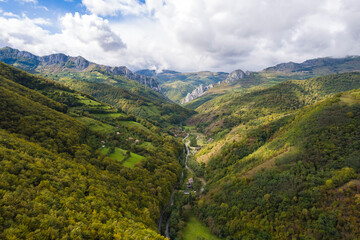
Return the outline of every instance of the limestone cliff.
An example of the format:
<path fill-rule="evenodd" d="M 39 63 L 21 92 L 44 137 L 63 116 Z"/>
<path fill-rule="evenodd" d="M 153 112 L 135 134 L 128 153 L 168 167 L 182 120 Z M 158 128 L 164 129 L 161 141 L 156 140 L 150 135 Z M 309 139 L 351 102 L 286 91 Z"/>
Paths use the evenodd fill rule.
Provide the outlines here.
<path fill-rule="evenodd" d="M 129 79 L 134 80 L 154 90 L 154 91 L 161 92 L 161 88 L 159 82 L 155 79 L 151 77 L 141 75 L 130 70 L 126 66 L 114 67 L 103 65 L 98 64 L 91 62 L 80 56 L 76 57 L 72 57 L 61 53 L 57 54 L 53 54 L 46 56 L 40 57 L 28 52 L 10 48 L 9 46 L 4 48 L 0 49 L 0 60 L 8 64 L 13 65 L 24 70 L 29 71 L 38 72 L 42 70 L 51 71 L 55 72 L 64 70 L 71 71 L 88 71 L 97 68 L 104 70 L 110 74 L 124 76 Z"/>

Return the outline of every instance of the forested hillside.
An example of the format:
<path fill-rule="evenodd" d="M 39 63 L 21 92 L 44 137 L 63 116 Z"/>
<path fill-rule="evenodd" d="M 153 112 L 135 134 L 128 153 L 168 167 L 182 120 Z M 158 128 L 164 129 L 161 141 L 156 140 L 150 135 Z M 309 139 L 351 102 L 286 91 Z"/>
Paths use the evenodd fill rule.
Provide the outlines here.
<path fill-rule="evenodd" d="M 136 117 L 146 119 L 154 124 L 158 126 L 167 127 L 172 124 L 178 124 L 186 121 L 188 117 L 195 113 L 194 111 L 183 108 L 165 99 L 157 93 L 152 91 L 147 91 L 146 94 L 139 88 L 135 88 L 131 90 L 127 90 L 114 86 L 103 83 L 92 83 L 76 80 L 60 80 L 65 84 L 71 88 L 88 94 L 123 111 Z"/>
<path fill-rule="evenodd" d="M 246 124 L 255 125 L 260 123 L 294 111 L 295 110 L 311 104 L 330 96 L 335 93 L 342 91 L 346 91 L 360 87 L 360 73 L 345 73 L 343 74 L 337 74 L 320 77 L 307 80 L 293 80 L 284 82 L 269 88 L 252 92 L 247 94 L 231 93 L 218 97 L 204 104 L 196 109 L 200 113 L 187 120 L 191 124 L 195 124 L 199 127 L 204 129 L 205 132 L 214 134 L 215 133 L 223 132 L 222 134 L 228 133 L 232 128 L 241 124 Z"/>
<path fill-rule="evenodd" d="M 359 136 L 360 118 L 360 92 L 355 90 L 347 93 L 342 93 L 311 106 L 306 107 L 296 113 L 243 130 L 241 139 L 225 145 L 216 157 L 210 159 L 205 173 L 209 181 L 205 196 L 198 201 L 197 206 L 198 216 L 209 225 L 214 233 L 236 239 L 358 239 L 360 235 L 360 212 L 359 197 L 360 183 L 359 172 L 360 140 Z"/>
<path fill-rule="evenodd" d="M 330 75 L 306 80 L 295 80 L 284 82 L 272 87 L 242 95 L 234 93 L 216 98 L 198 108 L 199 112 L 188 121 L 215 140 L 206 144 L 195 156 L 197 161 L 207 163 L 204 169 L 207 182 L 204 194 L 195 205 L 195 211 L 199 219 L 206 223 L 216 235 L 233 239 L 356 239 L 360 237 L 360 209 L 358 193 L 360 189 L 359 165 L 360 147 L 359 131 L 360 123 L 360 94 L 358 90 L 342 93 L 344 91 L 360 88 L 360 73 L 346 73 Z"/>
<path fill-rule="evenodd" d="M 0 239 L 127 239 L 163 239 L 157 231 L 157 223 L 162 208 L 166 205 L 173 187 L 180 175 L 181 168 L 177 160 L 182 153 L 182 145 L 174 138 L 144 119 L 137 119 L 95 99 L 58 83 L 20 71 L 0 62 L 0 173 L 1 177 L 0 198 Z"/>
<path fill-rule="evenodd" d="M 162 90 L 163 88 L 164 93 L 167 97 L 175 102 L 180 103 L 183 98 L 189 93 L 190 93 L 201 84 L 205 86 L 212 84 L 216 84 L 225 80 L 229 73 L 219 72 L 210 72 L 208 71 L 198 72 L 182 73 L 170 71 L 164 71 L 153 76 L 161 83 Z"/>
<path fill-rule="evenodd" d="M 2 48 L 0 51 L 0 60 L 18 67 L 27 71 L 62 83 L 68 86 L 72 89 L 88 94 L 125 112 L 139 118 L 145 119 L 158 126 L 165 128 L 169 128 L 173 124 L 178 124 L 184 121 L 195 112 L 194 111 L 183 108 L 172 102 L 166 98 L 160 92 L 160 88 L 154 79 L 134 73 L 135 75 L 129 70 L 121 68 L 113 68 L 92 63 L 80 57 L 71 57 L 61 54 L 57 54 L 43 57 L 39 57 L 27 52 L 22 52 L 15 49 L 7 48 Z M 151 88 L 156 90 L 155 92 Z"/>
<path fill-rule="evenodd" d="M 186 233 L 185 222 L 187 218 L 196 223 L 200 220 L 207 225 L 213 234 L 225 239 L 360 239 L 360 163 L 360 89 L 360 73 L 343 73 L 302 80 L 290 80 L 268 88 L 253 89 L 248 94 L 239 90 L 217 96 L 197 108 L 198 113 L 187 120 L 188 126 L 181 126 L 193 112 L 166 100 L 158 93 L 136 83 L 134 88 L 121 88 L 108 82 L 58 76 L 57 82 L 22 71 L 0 62 L 0 197 L 0 238 L 9 239 L 164 239 L 158 230 L 158 221 L 164 211 L 169 220 L 161 222 L 160 227 L 171 226 L 171 235 L 180 238 Z M 186 158 L 181 140 L 187 130 L 189 139 Z M 175 196 L 175 205 L 168 202 L 173 192 Z M 184 176 L 179 161 L 188 169 Z M 184 185 L 188 192 L 176 188 Z M 189 178 L 194 180 L 188 190 Z M 179 134 L 177 139 L 169 134 Z"/>
<path fill-rule="evenodd" d="M 343 73 L 360 72 L 360 56 L 349 56 L 351 57 L 339 58 L 323 58 L 311 59 L 301 63 L 287 62 L 289 63 L 281 63 L 257 72 L 247 72 L 245 73 L 240 70 L 237 70 L 232 73 L 239 71 L 245 74 L 239 78 L 232 78 L 231 81 L 225 81 L 220 85 L 208 90 L 204 95 L 185 105 L 187 107 L 191 109 L 196 109 L 205 103 L 219 96 L 224 95 L 225 98 L 229 98 L 234 94 L 238 95 L 266 88 L 290 80 L 303 80 L 326 75 Z"/>

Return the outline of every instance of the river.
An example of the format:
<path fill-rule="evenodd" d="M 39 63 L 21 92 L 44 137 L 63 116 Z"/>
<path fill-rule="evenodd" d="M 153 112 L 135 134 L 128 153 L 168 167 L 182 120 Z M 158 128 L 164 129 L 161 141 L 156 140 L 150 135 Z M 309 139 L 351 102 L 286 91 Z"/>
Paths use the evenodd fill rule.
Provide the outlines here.
<path fill-rule="evenodd" d="M 168 205 L 164 209 L 161 214 L 158 225 L 158 229 L 160 233 L 163 219 L 163 216 L 166 210 L 173 205 L 173 198 L 176 186 L 174 186 L 171 195 Z M 195 176 L 195 174 L 193 170 L 187 165 L 188 161 L 188 158 L 190 154 L 190 150 L 189 145 L 190 145 L 190 141 L 187 141 L 185 144 L 186 157 L 185 158 L 185 169 Z M 169 238 L 170 240 L 169 229 L 170 215 L 166 222 L 165 231 L 165 237 Z M 200 191 L 200 196 L 202 193 L 206 185 L 207 184 L 205 179 L 203 178 L 199 178 L 198 176 L 198 178 L 202 183 L 202 187 Z M 184 143 L 189 136 L 189 134 L 187 134 L 187 135 L 183 140 Z M 182 176 L 183 177 L 184 175 L 184 171 L 183 169 Z"/>

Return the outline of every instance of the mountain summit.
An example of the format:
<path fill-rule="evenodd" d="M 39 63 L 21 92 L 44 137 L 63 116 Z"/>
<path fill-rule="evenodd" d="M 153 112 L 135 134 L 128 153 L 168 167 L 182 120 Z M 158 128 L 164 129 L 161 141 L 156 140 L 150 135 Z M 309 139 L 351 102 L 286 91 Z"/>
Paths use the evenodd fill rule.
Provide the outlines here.
<path fill-rule="evenodd" d="M 73 57 L 60 53 L 41 57 L 25 51 L 21 51 L 8 47 L 0 49 L 0 61 L 14 66 L 27 71 L 36 73 L 39 72 L 58 72 L 66 70 L 70 72 L 85 72 L 97 69 L 104 71 L 108 74 L 111 74 L 119 76 L 125 76 L 126 78 L 134 80 L 148 87 L 157 92 L 161 92 L 161 88 L 159 82 L 151 77 L 141 75 L 130 70 L 125 66 L 112 67 L 110 66 L 102 65 L 91 62 L 80 56 L 76 57 Z"/>

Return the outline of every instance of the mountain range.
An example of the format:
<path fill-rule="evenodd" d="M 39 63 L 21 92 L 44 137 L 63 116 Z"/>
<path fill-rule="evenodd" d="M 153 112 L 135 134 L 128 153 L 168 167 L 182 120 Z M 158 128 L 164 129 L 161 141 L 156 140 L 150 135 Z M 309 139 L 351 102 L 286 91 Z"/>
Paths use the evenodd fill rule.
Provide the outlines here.
<path fill-rule="evenodd" d="M 256 72 L 247 72 L 239 69 L 229 73 L 198 72 L 184 73 L 166 70 L 161 73 L 150 70 L 143 70 L 133 73 L 125 67 L 110 67 L 89 62 L 83 58 L 56 54 L 43 57 L 9 48 L 2 48 L 0 54 L 0 77 L 0 239 L 166 239 L 255 239 L 360 239 L 360 57 L 332 58 L 320 58 L 298 63 L 284 63 Z M 187 95 L 190 102 L 179 105 Z"/>
<path fill-rule="evenodd" d="M 38 57 L 30 53 L 16 50 L 7 47 L 0 50 L 0 60 L 19 68 L 30 72 L 40 76 L 47 77 L 62 83 L 70 87 L 75 90 L 91 95 L 101 101 L 120 109 L 128 114 L 151 121 L 156 126 L 183 121 L 193 113 L 193 111 L 182 108 L 167 99 L 161 92 L 161 88 L 158 82 L 152 78 L 140 75 L 132 72 L 125 67 L 111 67 L 92 63 L 81 57 L 69 57 L 63 54 L 55 54 L 43 57 Z"/>
<path fill-rule="evenodd" d="M 89 61 L 80 56 L 78 57 L 71 57 L 64 54 L 53 54 L 41 57 L 37 56 L 25 51 L 21 51 L 7 47 L 0 49 L 0 61 L 33 73 L 51 73 L 53 74 L 64 71 L 71 72 L 90 72 L 96 70 L 104 71 L 109 74 L 117 76 L 122 76 L 136 81 L 158 92 L 162 92 L 158 82 L 153 78 L 138 74 L 131 71 L 126 66 L 114 67 L 97 64 Z"/>
<path fill-rule="evenodd" d="M 285 63 L 281 63 L 258 72 L 254 72 L 244 71 L 240 69 L 235 70 L 230 73 L 220 72 L 207 72 L 209 71 L 198 72 L 182 73 L 171 70 L 164 70 L 160 72 L 146 69 L 137 71 L 137 73 L 157 79 L 160 83 L 165 95 L 174 102 L 185 104 L 203 96 L 201 102 L 205 99 L 212 99 L 211 94 L 222 94 L 228 91 L 232 91 L 237 88 L 245 90 L 255 86 L 270 86 L 286 80 L 297 79 L 308 79 L 313 77 L 337 73 L 360 71 L 360 56 L 350 56 L 343 58 L 329 58 L 331 57 L 313 59 L 298 63 L 291 62 Z M 224 86 L 218 86 L 207 93 L 206 92 L 216 85 L 220 83 Z M 235 84 L 239 86 L 234 87 Z M 230 88 L 227 86 L 230 84 Z M 192 105 L 188 105 L 192 108 Z"/>

